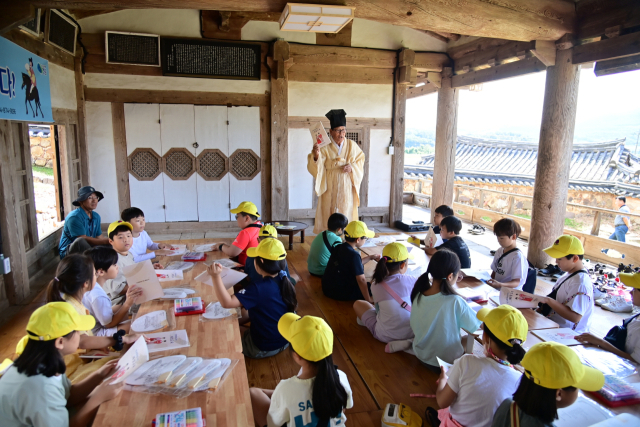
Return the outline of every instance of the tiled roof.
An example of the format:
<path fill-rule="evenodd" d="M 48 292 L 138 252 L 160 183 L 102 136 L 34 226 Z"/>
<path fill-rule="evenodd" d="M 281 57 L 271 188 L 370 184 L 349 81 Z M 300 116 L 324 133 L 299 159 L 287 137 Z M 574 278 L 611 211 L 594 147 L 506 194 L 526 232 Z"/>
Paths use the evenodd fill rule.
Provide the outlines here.
<path fill-rule="evenodd" d="M 537 162 L 538 148 L 537 143 L 489 140 L 459 136 L 456 148 L 456 160 L 455 177 L 456 181 L 533 186 Z M 629 151 L 624 144 L 625 139 L 604 142 L 574 145 L 570 166 L 570 188 L 577 190 L 603 192 L 640 197 L 640 158 Z M 431 179 L 433 174 L 434 154 L 423 157 L 418 165 L 405 165 L 405 177 L 412 178 L 420 177 Z"/>

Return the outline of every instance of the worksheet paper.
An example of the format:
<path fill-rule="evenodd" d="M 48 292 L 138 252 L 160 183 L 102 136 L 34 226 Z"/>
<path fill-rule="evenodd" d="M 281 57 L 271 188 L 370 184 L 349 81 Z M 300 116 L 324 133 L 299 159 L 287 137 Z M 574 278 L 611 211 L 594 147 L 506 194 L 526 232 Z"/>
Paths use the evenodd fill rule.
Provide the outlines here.
<path fill-rule="evenodd" d="M 155 273 L 158 278 L 160 282 L 168 281 L 183 280 L 184 276 L 183 275 L 183 270 L 156 269 Z"/>
<path fill-rule="evenodd" d="M 109 378 L 112 380 L 111 384 L 116 384 L 122 382 L 144 364 L 149 361 L 149 354 L 145 340 L 145 338 L 141 336 L 126 352 L 119 360 L 117 366 L 117 371 Z"/>
<path fill-rule="evenodd" d="M 461 269 L 465 276 L 472 277 L 485 282 L 491 280 L 491 270 L 482 270 L 467 268 L 469 269 Z"/>
<path fill-rule="evenodd" d="M 242 280 L 247 276 L 247 274 L 231 269 L 223 267 L 221 274 L 221 278 L 224 286 L 227 290 Z M 214 286 L 213 285 L 212 277 L 211 277 L 206 270 L 194 279 L 196 280 L 210 286 Z"/>
<path fill-rule="evenodd" d="M 533 334 L 542 340 L 546 342 L 553 341 L 567 346 L 578 345 L 583 344 L 573 338 L 578 335 L 580 335 L 573 330 L 569 328 L 554 328 L 556 329 L 533 330 L 532 333 Z"/>
<path fill-rule="evenodd" d="M 539 296 L 515 289 L 506 287 L 502 287 L 500 291 L 500 297 L 499 299 L 500 305 L 504 304 L 508 304 L 516 308 L 537 308 L 538 304 L 542 302 L 542 300 Z"/>
<path fill-rule="evenodd" d="M 141 304 L 157 298 L 162 298 L 164 294 L 155 270 L 150 260 L 144 260 L 146 261 L 123 267 L 123 273 L 127 280 L 128 287 L 136 286 L 143 290 L 142 295 L 137 298 L 136 303 Z"/>
<path fill-rule="evenodd" d="M 213 263 L 217 263 L 226 268 L 233 268 L 242 267 L 242 264 L 238 263 L 227 258 L 223 258 L 221 259 L 213 260 L 205 262 L 205 265 L 212 265 Z"/>
<path fill-rule="evenodd" d="M 566 408 L 561 408 L 557 410 L 559 419 L 554 422 L 554 427 L 587 427 L 599 422 L 606 420 L 613 417 L 613 413 L 594 401 L 586 397 L 580 391 L 580 395 L 574 404 Z"/>
<path fill-rule="evenodd" d="M 191 346 L 190 344 L 186 330 L 176 330 L 174 331 L 169 331 L 147 334 L 144 335 L 150 340 L 147 345 L 149 353 L 177 349 Z"/>
<path fill-rule="evenodd" d="M 187 245 L 185 244 L 179 244 L 177 245 L 171 245 L 171 249 L 167 249 L 170 251 L 164 256 L 174 256 L 181 255 L 187 252 Z"/>
<path fill-rule="evenodd" d="M 195 245 L 192 250 L 192 251 L 197 252 L 212 252 L 214 249 L 215 242 L 211 244 L 207 244 Z"/>
<path fill-rule="evenodd" d="M 131 327 L 132 330 L 139 333 L 153 331 L 161 329 L 168 326 L 167 315 L 166 310 L 160 310 L 152 312 L 143 315 L 135 319 Z"/>

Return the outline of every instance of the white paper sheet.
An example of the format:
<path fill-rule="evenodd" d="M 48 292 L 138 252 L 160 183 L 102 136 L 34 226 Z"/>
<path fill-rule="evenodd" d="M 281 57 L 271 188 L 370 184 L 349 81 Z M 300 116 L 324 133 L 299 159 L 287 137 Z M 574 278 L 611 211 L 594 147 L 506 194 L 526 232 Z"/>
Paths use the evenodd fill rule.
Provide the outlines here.
<path fill-rule="evenodd" d="M 239 282 L 247 276 L 247 274 L 234 270 L 223 267 L 221 275 L 222 282 L 226 289 L 230 288 Z M 213 286 L 213 282 L 211 277 L 206 270 L 204 272 L 197 276 L 195 280 L 203 283 L 210 286 Z"/>
<path fill-rule="evenodd" d="M 625 378 L 637 372 L 636 365 L 631 362 L 601 348 L 581 346 L 578 346 L 573 348 L 580 358 L 583 363 L 603 372 L 604 375 L 613 375 L 621 378 Z"/>
<path fill-rule="evenodd" d="M 146 343 L 144 337 L 141 336 L 126 352 L 119 360 L 117 366 L 117 371 L 111 376 L 109 380 L 114 380 L 110 383 L 114 384 L 121 383 L 149 360 L 149 355 Z"/>
<path fill-rule="evenodd" d="M 516 308 L 537 308 L 539 303 L 542 302 L 541 298 L 539 296 L 515 289 L 512 288 L 502 287 L 500 291 L 500 299 L 499 297 L 500 304 L 508 304 Z"/>
<path fill-rule="evenodd" d="M 554 328 L 556 329 L 533 330 L 532 333 L 533 334 L 542 340 L 546 342 L 553 341 L 567 346 L 578 345 L 583 344 L 573 338 L 578 335 L 580 335 L 573 330 L 569 328 Z"/>
<path fill-rule="evenodd" d="M 170 249 L 167 250 L 171 251 L 166 255 L 164 256 L 175 256 L 184 254 L 187 250 L 187 245 L 185 244 L 174 244 L 173 246 L 172 244 Z"/>
<path fill-rule="evenodd" d="M 559 419 L 554 422 L 554 427 L 587 427 L 613 417 L 613 413 L 594 401 L 586 397 L 580 391 L 580 395 L 574 404 L 566 408 L 558 409 L 558 413 Z"/>
<path fill-rule="evenodd" d="M 188 271 L 194 267 L 195 263 L 191 262 L 179 261 L 174 261 L 164 267 L 167 270 L 180 270 L 184 272 Z"/>
<path fill-rule="evenodd" d="M 156 275 L 156 271 L 153 267 L 153 265 L 150 260 L 144 260 L 146 261 L 123 267 L 123 273 L 127 280 L 128 286 L 136 286 L 142 289 L 143 293 L 137 298 L 136 303 L 139 304 L 155 299 L 164 297 L 164 293 L 159 280 Z"/>
<path fill-rule="evenodd" d="M 206 310 L 202 317 L 210 319 L 220 319 L 224 318 L 229 317 L 233 315 L 233 311 L 222 307 L 219 301 L 214 303 L 210 303 L 206 308 Z"/>
<path fill-rule="evenodd" d="M 177 330 L 173 331 L 169 331 L 147 334 L 144 335 L 151 341 L 147 344 L 149 353 L 161 351 L 171 350 L 190 346 L 190 344 L 186 330 Z"/>
<path fill-rule="evenodd" d="M 640 418 L 630 414 L 623 413 L 614 417 L 598 423 L 593 425 L 592 427 L 627 427 L 640 426 Z"/>
<path fill-rule="evenodd" d="M 179 270 L 159 269 L 154 271 L 160 282 L 168 281 L 183 280 L 184 276 L 183 275 L 183 271 Z"/>
<path fill-rule="evenodd" d="M 206 265 L 210 265 L 214 263 L 217 263 L 226 268 L 233 268 L 242 267 L 242 264 L 238 263 L 227 258 L 223 258 L 221 259 L 213 260 L 205 262 Z"/>
<path fill-rule="evenodd" d="M 167 372 L 171 372 L 186 360 L 186 355 L 175 355 L 161 358 L 147 362 L 126 379 L 125 384 L 137 386 L 156 383 L 159 376 Z"/>
<path fill-rule="evenodd" d="M 187 293 L 179 289 L 169 288 L 168 289 L 164 289 L 164 299 L 180 299 L 185 298 L 187 297 Z"/>
<path fill-rule="evenodd" d="M 468 268 L 470 269 L 461 269 L 462 272 L 467 276 L 475 278 L 482 281 L 487 281 L 491 280 L 491 270 L 484 270 L 474 269 Z"/>
<path fill-rule="evenodd" d="M 139 333 L 152 331 L 164 328 L 164 327 L 168 326 L 167 315 L 166 311 L 162 310 L 151 312 L 136 318 L 132 324 L 131 329 L 135 332 L 139 332 Z"/>
<path fill-rule="evenodd" d="M 439 366 L 443 369 L 445 373 L 448 372 L 448 371 L 453 365 L 446 362 L 438 357 L 437 356 L 437 361 Z"/>
<path fill-rule="evenodd" d="M 195 245 L 192 250 L 192 251 L 197 252 L 210 252 L 214 250 L 214 243 L 210 244 L 207 244 Z"/>

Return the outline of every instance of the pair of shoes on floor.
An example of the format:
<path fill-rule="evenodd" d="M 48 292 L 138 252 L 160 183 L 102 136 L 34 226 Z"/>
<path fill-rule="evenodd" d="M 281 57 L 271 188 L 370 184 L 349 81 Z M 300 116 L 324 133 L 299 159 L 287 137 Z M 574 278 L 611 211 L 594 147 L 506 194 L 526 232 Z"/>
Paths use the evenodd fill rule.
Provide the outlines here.
<path fill-rule="evenodd" d="M 607 295 L 607 292 L 601 288 L 599 288 L 595 283 L 593 286 L 593 291 L 594 301 L 602 298 Z"/>
<path fill-rule="evenodd" d="M 625 299 L 625 298 L 621 296 L 617 296 L 611 300 L 611 301 L 601 305 L 601 308 L 614 312 L 619 313 L 629 313 L 633 311 L 633 304 Z"/>
<path fill-rule="evenodd" d="M 483 234 L 486 232 L 486 228 L 478 224 L 473 224 L 471 228 L 467 231 L 472 234 L 479 235 Z"/>
<path fill-rule="evenodd" d="M 392 341 L 386 344 L 385 349 L 385 353 L 393 353 L 401 351 L 406 351 L 412 349 L 413 340 L 399 340 L 395 341 Z"/>
<path fill-rule="evenodd" d="M 550 277 L 558 273 L 562 273 L 558 266 L 554 264 L 548 264 L 547 266 L 543 268 L 538 270 L 538 275 L 546 277 Z"/>

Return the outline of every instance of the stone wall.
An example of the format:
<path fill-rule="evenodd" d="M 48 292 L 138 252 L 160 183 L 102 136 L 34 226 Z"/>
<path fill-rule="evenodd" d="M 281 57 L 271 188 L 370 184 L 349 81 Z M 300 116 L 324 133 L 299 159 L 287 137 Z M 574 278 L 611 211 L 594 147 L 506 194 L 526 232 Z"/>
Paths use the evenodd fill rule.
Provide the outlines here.
<path fill-rule="evenodd" d="M 52 168 L 55 157 L 55 148 L 52 142 L 52 135 L 47 138 L 43 137 L 33 136 L 30 139 L 30 144 L 32 164 L 43 167 Z"/>

